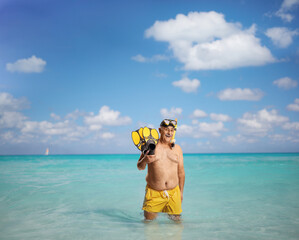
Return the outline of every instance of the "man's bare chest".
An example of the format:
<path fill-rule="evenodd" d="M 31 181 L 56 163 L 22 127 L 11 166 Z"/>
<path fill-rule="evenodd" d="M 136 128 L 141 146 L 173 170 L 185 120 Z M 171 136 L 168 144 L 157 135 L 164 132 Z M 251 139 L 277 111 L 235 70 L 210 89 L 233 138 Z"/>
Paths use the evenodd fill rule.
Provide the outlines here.
<path fill-rule="evenodd" d="M 173 164 L 177 165 L 179 161 L 179 155 L 175 152 L 177 151 L 171 150 L 167 150 L 161 149 L 163 150 L 157 149 L 156 154 L 156 161 L 158 165 L 173 165 Z"/>

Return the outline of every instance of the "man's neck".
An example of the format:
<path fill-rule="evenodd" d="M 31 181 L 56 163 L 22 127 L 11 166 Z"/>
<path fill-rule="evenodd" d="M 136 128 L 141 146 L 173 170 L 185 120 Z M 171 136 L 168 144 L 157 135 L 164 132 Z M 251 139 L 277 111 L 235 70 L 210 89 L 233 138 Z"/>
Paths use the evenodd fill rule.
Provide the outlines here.
<path fill-rule="evenodd" d="M 164 147 L 169 147 L 171 143 L 166 141 L 163 139 L 159 139 L 159 144 L 160 144 Z"/>

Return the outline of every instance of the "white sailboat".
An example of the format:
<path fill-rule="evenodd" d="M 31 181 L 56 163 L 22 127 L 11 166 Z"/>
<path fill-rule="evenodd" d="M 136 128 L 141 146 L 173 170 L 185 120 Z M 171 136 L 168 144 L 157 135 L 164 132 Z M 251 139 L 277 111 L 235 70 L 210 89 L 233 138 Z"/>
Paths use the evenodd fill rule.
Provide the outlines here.
<path fill-rule="evenodd" d="M 45 155 L 49 155 L 49 148 L 47 148 L 45 154 Z"/>

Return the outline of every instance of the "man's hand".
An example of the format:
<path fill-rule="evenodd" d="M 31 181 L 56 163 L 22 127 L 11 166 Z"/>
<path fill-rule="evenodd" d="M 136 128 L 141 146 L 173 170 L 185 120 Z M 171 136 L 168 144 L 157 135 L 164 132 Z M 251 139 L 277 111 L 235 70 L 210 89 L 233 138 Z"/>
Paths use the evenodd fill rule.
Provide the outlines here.
<path fill-rule="evenodd" d="M 144 170 L 146 168 L 146 164 L 149 164 L 157 160 L 155 155 L 148 155 L 149 151 L 149 150 L 144 154 L 142 153 L 137 163 L 137 168 L 140 170 Z"/>
<path fill-rule="evenodd" d="M 181 202 L 183 202 L 183 193 L 181 193 Z"/>
<path fill-rule="evenodd" d="M 156 156 L 154 155 L 148 155 L 149 151 L 149 149 L 145 154 L 145 160 L 147 164 L 149 164 L 155 161 L 156 161 Z"/>

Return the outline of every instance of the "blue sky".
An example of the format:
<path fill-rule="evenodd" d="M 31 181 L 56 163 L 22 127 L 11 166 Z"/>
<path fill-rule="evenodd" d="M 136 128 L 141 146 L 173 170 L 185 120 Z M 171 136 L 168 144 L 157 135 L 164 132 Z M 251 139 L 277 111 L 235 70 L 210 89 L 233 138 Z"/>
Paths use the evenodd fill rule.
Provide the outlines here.
<path fill-rule="evenodd" d="M 299 0 L 251 1 L 54 1 L 37 1 L 1 0 L 0 8 L 0 154 L 43 154 L 48 146 L 52 154 L 139 153 L 131 141 L 131 131 L 143 126 L 158 127 L 162 118 L 178 118 L 179 124 L 176 138 L 185 153 L 216 152 L 293 152 L 299 150 L 299 93 L 298 89 L 299 73 Z"/>

